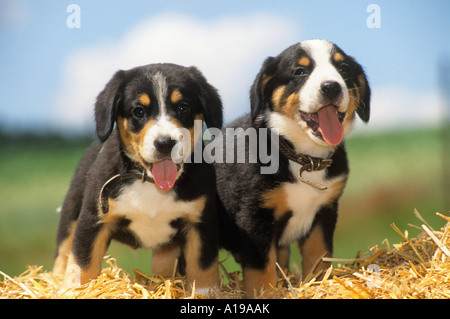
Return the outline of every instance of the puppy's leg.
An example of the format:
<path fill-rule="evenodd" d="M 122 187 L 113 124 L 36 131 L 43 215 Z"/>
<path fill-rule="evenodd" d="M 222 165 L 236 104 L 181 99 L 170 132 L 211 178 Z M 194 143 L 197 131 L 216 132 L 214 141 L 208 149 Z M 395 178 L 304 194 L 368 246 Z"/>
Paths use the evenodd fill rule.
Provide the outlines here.
<path fill-rule="evenodd" d="M 276 263 L 276 250 L 275 245 L 271 245 L 271 246 L 268 252 L 267 261 L 265 265 L 262 269 L 258 269 L 249 267 L 243 267 L 244 285 L 244 290 L 248 297 L 257 297 L 262 290 L 271 288 L 276 287 L 277 280 Z"/>
<path fill-rule="evenodd" d="M 170 277 L 174 274 L 175 270 L 175 263 L 181 252 L 181 249 L 179 245 L 172 245 L 158 248 L 153 251 L 153 254 L 151 266 L 153 275 L 160 275 L 164 277 Z"/>
<path fill-rule="evenodd" d="M 324 233 L 321 224 L 317 224 L 310 232 L 309 236 L 299 241 L 299 247 L 301 252 L 302 258 L 302 267 L 303 279 L 309 274 L 315 275 L 319 274 L 323 275 L 325 270 L 329 268 L 331 264 L 330 262 L 325 262 L 321 260 L 324 257 L 332 257 L 332 252 L 326 242 Z"/>
<path fill-rule="evenodd" d="M 186 274 L 188 283 L 191 287 L 195 281 L 195 289 L 200 293 L 205 293 L 212 289 L 217 289 L 219 286 L 218 255 L 217 241 L 212 239 L 208 240 L 208 239 L 201 240 L 201 236 L 198 225 L 193 225 L 189 230 L 186 236 L 186 242 L 183 249 L 183 253 L 186 261 Z"/>
<path fill-rule="evenodd" d="M 75 234 L 71 253 L 68 260 L 68 269 L 75 266 L 79 268 L 80 277 L 78 282 L 82 285 L 95 278 L 100 274 L 102 266 L 103 258 L 105 255 L 111 239 L 111 231 L 107 224 L 89 224 L 80 222 L 77 227 Z M 66 276 L 73 276 L 73 274 L 66 272 Z"/>
<path fill-rule="evenodd" d="M 57 275 L 64 275 L 67 267 L 68 259 L 70 253 L 72 248 L 72 244 L 75 232 L 77 221 L 73 221 L 65 230 L 64 234 L 64 238 L 59 238 L 53 267 L 52 272 Z M 60 229 L 59 232 L 63 232 Z"/>
<path fill-rule="evenodd" d="M 321 273 L 324 275 L 325 271 L 330 267 L 331 263 L 322 261 L 321 257 L 332 257 L 333 251 L 333 237 L 337 219 L 338 203 L 336 199 L 334 202 L 321 208 L 317 214 L 312 228 L 308 236 L 302 239 L 298 242 L 302 257 L 302 267 L 303 279 L 310 273 L 314 275 Z"/>

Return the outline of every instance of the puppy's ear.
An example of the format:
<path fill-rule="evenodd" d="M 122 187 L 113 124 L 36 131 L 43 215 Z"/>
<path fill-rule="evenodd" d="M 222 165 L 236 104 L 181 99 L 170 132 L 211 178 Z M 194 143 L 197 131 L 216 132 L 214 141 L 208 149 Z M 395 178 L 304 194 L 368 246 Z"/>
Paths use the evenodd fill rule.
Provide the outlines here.
<path fill-rule="evenodd" d="M 95 111 L 96 129 L 97 135 L 101 142 L 103 142 L 108 139 L 114 127 L 116 112 L 116 107 L 118 102 L 120 98 L 120 90 L 124 81 L 125 75 L 125 71 L 119 70 L 106 85 L 102 92 L 99 93 L 95 106 Z"/>
<path fill-rule="evenodd" d="M 251 113 L 252 121 L 254 121 L 260 113 L 264 110 L 267 105 L 268 101 L 266 101 L 264 92 L 267 85 L 273 75 L 276 71 L 278 67 L 278 63 L 276 59 L 272 57 L 268 57 L 263 64 L 260 71 L 256 77 L 250 91 Z"/>
<path fill-rule="evenodd" d="M 358 74 L 357 79 L 358 83 L 357 84 L 359 90 L 360 96 L 359 103 L 356 111 L 360 118 L 366 123 L 370 120 L 370 106 L 371 92 L 369 84 L 366 76 L 361 66 L 359 66 Z"/>
<path fill-rule="evenodd" d="M 217 128 L 221 129 L 223 124 L 223 109 L 221 99 L 216 88 L 209 84 L 206 79 L 200 71 L 195 67 L 191 66 L 189 70 L 194 77 L 195 81 L 199 84 L 200 92 L 200 99 L 203 107 L 205 123 L 208 128 Z"/>

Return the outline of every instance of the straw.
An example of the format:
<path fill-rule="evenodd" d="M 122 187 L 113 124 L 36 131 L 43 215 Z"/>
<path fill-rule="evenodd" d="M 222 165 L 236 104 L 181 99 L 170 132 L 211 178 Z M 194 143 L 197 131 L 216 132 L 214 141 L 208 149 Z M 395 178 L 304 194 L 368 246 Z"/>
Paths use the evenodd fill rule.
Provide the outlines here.
<path fill-rule="evenodd" d="M 362 254 L 357 253 L 354 259 L 329 258 L 323 260 L 339 264 L 328 269 L 321 280 L 309 276 L 303 279 L 294 273 L 286 273 L 278 266 L 281 275 L 276 287 L 265 290 L 260 297 L 292 299 L 302 298 L 321 299 L 407 299 L 450 298 L 450 217 L 437 213 L 446 223 L 440 230 L 433 230 L 423 219 L 416 210 L 415 214 L 421 222 L 421 233 L 415 238 L 409 238 L 392 223 L 393 228 L 402 238 L 403 242 L 391 245 L 387 240 L 383 241 L 384 247 L 374 246 Z M 245 296 L 239 288 L 243 287 L 239 272 L 229 273 L 221 263 L 222 282 L 219 289 L 205 296 L 195 291 L 195 284 L 191 291 L 188 287 L 185 278 L 176 274 L 169 279 L 150 275 L 136 268 L 131 275 L 120 268 L 113 257 L 105 257 L 107 264 L 97 279 L 76 288 L 65 288 L 63 278 L 43 269 L 43 266 L 27 266 L 25 272 L 13 278 L 0 270 L 0 298 L 21 299 L 95 299 L 201 299 L 205 298 L 236 299 Z"/>

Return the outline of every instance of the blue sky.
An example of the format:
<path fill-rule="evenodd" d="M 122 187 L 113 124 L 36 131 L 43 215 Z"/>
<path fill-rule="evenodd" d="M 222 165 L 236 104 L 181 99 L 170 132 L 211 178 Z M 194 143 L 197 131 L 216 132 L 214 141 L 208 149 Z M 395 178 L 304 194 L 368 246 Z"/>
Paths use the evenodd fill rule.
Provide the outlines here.
<path fill-rule="evenodd" d="M 417 0 L 371 0 L 317 1 L 283 0 L 274 1 L 262 0 L 241 1 L 171 0 L 146 1 L 142 0 L 82 0 L 78 1 L 44 0 L 0 0 L 0 127 L 15 128 L 30 130 L 57 129 L 72 131 L 93 128 L 92 113 L 95 97 L 116 70 L 154 62 L 169 62 L 197 65 L 214 86 L 218 88 L 224 101 L 226 122 L 248 111 L 248 90 L 264 59 L 270 55 L 276 55 L 289 45 L 309 38 L 323 38 L 334 42 L 364 66 L 374 93 L 372 103 L 374 128 L 437 123 L 444 113 L 444 104 L 438 80 L 439 61 L 450 61 L 449 20 L 450 0 L 421 1 Z M 81 28 L 68 28 L 66 21 L 70 14 L 66 10 L 70 4 L 77 4 L 80 9 Z M 380 10 L 381 28 L 368 28 L 366 19 L 373 13 L 366 10 L 370 4 L 377 4 Z"/>

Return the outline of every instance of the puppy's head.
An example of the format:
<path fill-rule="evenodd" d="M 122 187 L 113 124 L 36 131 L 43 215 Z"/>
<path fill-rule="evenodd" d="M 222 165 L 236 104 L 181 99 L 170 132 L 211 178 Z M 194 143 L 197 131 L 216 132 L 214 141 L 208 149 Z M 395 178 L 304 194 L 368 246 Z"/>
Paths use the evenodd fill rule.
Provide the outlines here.
<path fill-rule="evenodd" d="M 178 144 L 189 145 L 188 149 L 181 147 L 178 155 L 185 159 L 193 151 L 194 145 L 202 139 L 202 123 L 205 122 L 208 127 L 222 127 L 222 106 L 220 98 L 215 88 L 210 85 L 198 69 L 194 67 L 184 67 L 172 64 L 153 64 L 124 71 L 118 71 L 99 95 L 95 107 L 95 115 L 97 126 L 97 135 L 102 142 L 106 141 L 110 136 L 116 124 L 125 154 L 133 161 L 144 167 L 160 189 L 169 191 L 174 185 L 183 168 L 183 162 L 174 159 L 172 149 Z M 197 129 L 193 130 L 196 122 Z"/>
<path fill-rule="evenodd" d="M 310 144 L 328 147 L 339 145 L 349 132 L 356 112 L 364 122 L 368 122 L 370 114 L 370 89 L 365 75 L 361 66 L 351 57 L 347 55 L 338 47 L 334 44 L 324 40 L 309 40 L 291 46 L 276 57 L 270 57 L 266 60 L 251 89 L 251 107 L 253 120 L 264 118 L 268 121 L 268 125 L 279 129 L 281 134 L 296 144 Z"/>

